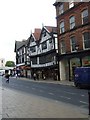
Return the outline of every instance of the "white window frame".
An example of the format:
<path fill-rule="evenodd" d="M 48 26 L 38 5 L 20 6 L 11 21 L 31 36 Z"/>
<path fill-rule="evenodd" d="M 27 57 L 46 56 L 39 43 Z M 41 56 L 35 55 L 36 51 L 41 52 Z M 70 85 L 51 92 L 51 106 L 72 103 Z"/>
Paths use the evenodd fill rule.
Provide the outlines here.
<path fill-rule="evenodd" d="M 65 31 L 64 25 L 64 21 L 63 21 L 61 22 L 60 23 L 60 33 L 64 33 Z"/>
<path fill-rule="evenodd" d="M 70 29 L 73 29 L 75 26 L 75 16 L 71 16 L 69 19 L 70 25 Z"/>
<path fill-rule="evenodd" d="M 75 52 L 76 51 L 76 47 L 75 47 L 76 46 L 76 39 L 75 36 L 70 37 L 71 52 Z M 74 39 L 74 42 L 72 41 Z M 75 48 L 73 48 L 73 45 Z M 75 49 L 73 50 L 73 49 Z"/>
<path fill-rule="evenodd" d="M 84 49 L 90 49 L 89 47 L 87 48 L 85 46 L 85 42 L 90 41 L 90 37 L 90 36 L 88 37 L 89 39 L 85 40 L 84 37 L 84 35 L 86 33 L 89 33 L 89 36 L 90 34 L 90 32 L 86 32 L 84 33 L 83 32 L 82 38 L 83 36 L 83 49 L 86 50 Z"/>
<path fill-rule="evenodd" d="M 65 41 L 63 40 L 61 40 L 61 45 L 60 43 L 61 49 L 61 54 L 65 54 L 66 52 Z M 63 44 L 64 42 L 64 46 Z"/>
<path fill-rule="evenodd" d="M 84 21 L 85 18 L 89 17 L 88 14 L 88 9 L 84 9 L 86 10 L 83 10 L 81 14 L 82 20 L 82 24 L 85 24 Z M 86 23 L 88 22 L 87 20 Z"/>

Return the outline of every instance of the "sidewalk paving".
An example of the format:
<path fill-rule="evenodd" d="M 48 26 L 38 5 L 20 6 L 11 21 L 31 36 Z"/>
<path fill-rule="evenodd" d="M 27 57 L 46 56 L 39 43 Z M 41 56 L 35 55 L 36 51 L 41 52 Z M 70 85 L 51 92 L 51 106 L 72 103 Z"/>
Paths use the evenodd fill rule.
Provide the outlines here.
<path fill-rule="evenodd" d="M 16 79 L 25 80 L 36 82 L 40 82 L 47 83 L 60 84 L 71 86 L 75 86 L 73 81 L 63 80 L 59 81 L 51 80 L 53 79 L 44 80 L 42 79 L 36 80 L 29 78 L 20 77 L 19 79 L 19 77 Z"/>
<path fill-rule="evenodd" d="M 3 98 L 3 103 L 2 108 L 3 106 L 2 114 L 3 118 L 88 118 L 88 111 L 85 109 L 72 105 L 58 101 L 53 100 L 46 98 L 35 95 L 29 94 L 26 93 L 26 94 L 20 91 L 16 90 L 15 91 L 11 89 L 4 88 L 2 94 L 3 92 L 2 100 Z"/>

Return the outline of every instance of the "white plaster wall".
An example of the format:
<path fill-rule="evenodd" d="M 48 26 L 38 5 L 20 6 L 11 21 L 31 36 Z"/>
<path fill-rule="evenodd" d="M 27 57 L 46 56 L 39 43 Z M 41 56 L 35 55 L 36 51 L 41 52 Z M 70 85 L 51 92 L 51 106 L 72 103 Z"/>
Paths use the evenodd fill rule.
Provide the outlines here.
<path fill-rule="evenodd" d="M 2 58 L 0 60 L 0 67 L 5 67 L 5 60 L 6 59 Z M 3 64 L 2 62 L 3 60 Z"/>

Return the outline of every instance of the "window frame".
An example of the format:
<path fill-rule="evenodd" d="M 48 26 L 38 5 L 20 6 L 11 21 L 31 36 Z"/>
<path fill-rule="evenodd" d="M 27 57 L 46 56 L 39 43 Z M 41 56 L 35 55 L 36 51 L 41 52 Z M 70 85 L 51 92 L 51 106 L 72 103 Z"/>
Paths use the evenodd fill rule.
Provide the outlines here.
<path fill-rule="evenodd" d="M 65 54 L 66 52 L 66 48 L 65 41 L 63 40 L 61 40 L 60 46 L 61 50 L 61 54 Z"/>
<path fill-rule="evenodd" d="M 64 21 L 61 21 L 60 24 L 60 33 L 64 33 L 65 32 L 65 28 Z"/>
<path fill-rule="evenodd" d="M 88 9 L 84 9 L 81 14 L 82 22 L 82 24 L 84 24 L 88 22 L 88 16 L 89 18 L 88 13 Z M 87 11 L 87 15 L 86 13 Z M 85 20 L 86 20 L 86 21 L 85 22 Z"/>
<path fill-rule="evenodd" d="M 47 48 L 47 41 L 43 41 L 45 42 L 42 42 L 42 50 L 48 49 Z"/>
<path fill-rule="evenodd" d="M 73 29 L 75 26 L 75 16 L 70 16 L 69 21 L 70 25 L 70 29 Z"/>
<path fill-rule="evenodd" d="M 76 37 L 75 36 L 71 36 L 70 39 L 71 52 L 75 52 L 76 50 Z M 73 40 L 74 40 L 74 41 L 73 42 Z"/>
<path fill-rule="evenodd" d="M 90 46 L 90 44 L 89 43 L 85 44 L 86 42 L 90 42 L 90 32 L 84 32 L 83 35 L 83 49 L 90 49 L 90 47 L 84 47 L 86 46 L 84 45 L 89 45 Z M 89 35 L 85 35 L 89 37 L 87 38 L 86 40 L 84 35 L 85 33 Z"/>
<path fill-rule="evenodd" d="M 31 48 L 30 46 L 30 52 L 32 53 L 36 52 L 36 46 L 32 46 Z"/>

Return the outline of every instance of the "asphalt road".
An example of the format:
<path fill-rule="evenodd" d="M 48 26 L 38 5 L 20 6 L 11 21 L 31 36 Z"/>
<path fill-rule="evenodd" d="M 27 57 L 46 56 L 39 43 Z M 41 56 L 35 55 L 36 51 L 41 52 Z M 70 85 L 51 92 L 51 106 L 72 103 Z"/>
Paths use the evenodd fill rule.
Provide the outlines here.
<path fill-rule="evenodd" d="M 78 106 L 79 107 L 85 108 L 88 109 L 88 90 L 80 89 L 78 89 L 72 86 L 63 85 L 61 84 L 45 83 L 33 81 L 21 80 L 14 78 L 10 78 L 10 82 L 9 84 L 7 83 L 6 82 L 5 78 L 2 78 L 2 86 L 5 87 L 9 88 L 10 89 L 22 91 L 29 94 L 33 94 L 39 96 L 40 96 L 51 99 L 58 101 L 64 102 L 67 103 Z"/>

